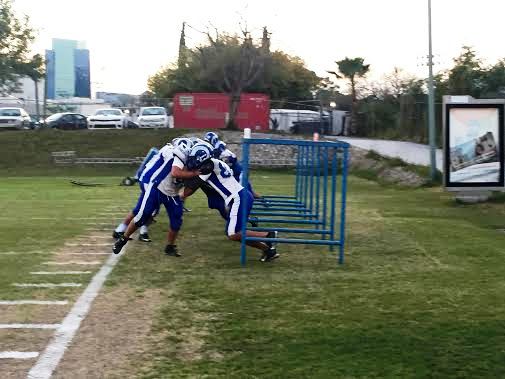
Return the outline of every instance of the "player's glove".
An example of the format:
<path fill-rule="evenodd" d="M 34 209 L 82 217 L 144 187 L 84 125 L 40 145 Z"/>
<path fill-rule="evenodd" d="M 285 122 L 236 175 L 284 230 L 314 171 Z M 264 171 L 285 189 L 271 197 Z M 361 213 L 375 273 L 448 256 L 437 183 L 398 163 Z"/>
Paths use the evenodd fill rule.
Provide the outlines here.
<path fill-rule="evenodd" d="M 210 174 L 213 170 L 214 169 L 214 165 L 213 161 L 209 160 L 205 162 L 204 162 L 200 168 L 200 171 L 202 175 L 206 175 Z"/>

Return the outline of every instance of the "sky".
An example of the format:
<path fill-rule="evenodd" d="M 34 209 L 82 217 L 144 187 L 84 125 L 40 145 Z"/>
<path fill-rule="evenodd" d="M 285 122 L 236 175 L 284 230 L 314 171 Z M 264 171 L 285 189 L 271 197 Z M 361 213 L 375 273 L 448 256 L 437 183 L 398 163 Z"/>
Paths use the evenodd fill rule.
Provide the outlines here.
<path fill-rule="evenodd" d="M 39 34 L 33 48 L 36 53 L 51 48 L 51 38 L 59 38 L 83 40 L 90 51 L 92 92 L 101 91 L 139 94 L 147 89 L 147 78 L 163 66 L 175 61 L 177 57 L 180 33 L 183 20 L 196 29 L 188 28 L 186 42 L 189 48 L 204 42 L 204 36 L 201 32 L 213 27 L 226 32 L 238 32 L 245 23 L 254 37 L 260 39 L 263 25 L 271 32 L 271 49 L 279 49 L 304 59 L 307 67 L 321 76 L 328 76 L 325 70 L 336 70 L 335 62 L 346 57 L 363 57 L 371 67 L 370 80 L 377 80 L 397 67 L 420 77 L 428 76 L 426 64 L 428 52 L 427 0 L 355 0 L 351 1 L 333 0 L 292 1 L 280 0 L 194 0 L 190 1 L 160 0 L 13 0 L 16 11 L 27 14 Z M 432 0 L 433 50 L 437 71 L 448 67 L 463 45 L 473 46 L 485 63 L 493 63 L 505 56 L 505 47 L 499 41 L 505 8 L 505 0 Z"/>

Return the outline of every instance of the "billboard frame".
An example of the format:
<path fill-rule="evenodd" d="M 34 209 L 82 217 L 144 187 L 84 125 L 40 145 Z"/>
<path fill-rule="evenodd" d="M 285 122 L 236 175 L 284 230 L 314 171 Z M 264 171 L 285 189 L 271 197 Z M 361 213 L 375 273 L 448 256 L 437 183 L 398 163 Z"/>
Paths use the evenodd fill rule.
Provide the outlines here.
<path fill-rule="evenodd" d="M 505 191 L 505 172 L 504 135 L 505 99 L 475 99 L 470 96 L 443 96 L 443 172 L 444 186 L 447 191 L 456 192 L 466 192 L 501 191 Z M 498 140 L 499 160 L 501 169 L 498 182 L 451 183 L 450 178 L 450 138 L 450 109 L 478 109 L 480 108 L 497 108 L 499 120 L 498 130 L 499 142 Z"/>

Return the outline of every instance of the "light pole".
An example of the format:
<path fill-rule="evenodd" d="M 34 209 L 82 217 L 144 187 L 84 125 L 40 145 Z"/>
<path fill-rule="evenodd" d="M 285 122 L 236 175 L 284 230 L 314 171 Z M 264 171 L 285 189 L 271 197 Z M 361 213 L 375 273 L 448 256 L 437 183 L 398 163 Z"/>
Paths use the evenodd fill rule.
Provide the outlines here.
<path fill-rule="evenodd" d="M 429 43 L 428 66 L 429 70 L 428 85 L 428 116 L 429 134 L 430 156 L 430 166 L 431 180 L 434 181 L 436 177 L 436 157 L 435 124 L 435 109 L 434 96 L 433 73 L 433 65 L 432 42 L 432 31 L 431 8 L 431 0 L 428 0 L 428 25 Z"/>

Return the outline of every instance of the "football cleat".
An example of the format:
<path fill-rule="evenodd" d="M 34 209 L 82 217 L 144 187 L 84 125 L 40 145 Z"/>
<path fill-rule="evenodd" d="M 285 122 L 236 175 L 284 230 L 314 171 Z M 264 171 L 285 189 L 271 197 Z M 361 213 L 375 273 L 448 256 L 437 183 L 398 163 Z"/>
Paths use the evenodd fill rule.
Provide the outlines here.
<path fill-rule="evenodd" d="M 131 238 L 126 238 L 123 236 L 117 240 L 114 245 L 112 251 L 115 254 L 119 254 L 123 248 L 127 243 L 130 239 Z"/>
<path fill-rule="evenodd" d="M 170 256 L 180 257 L 182 256 L 178 251 L 176 245 L 166 245 L 165 250 L 165 255 Z"/>
<path fill-rule="evenodd" d="M 148 233 L 142 233 L 144 234 L 140 234 L 138 240 L 144 242 L 152 242 L 152 241 L 149 236 Z"/>
<path fill-rule="evenodd" d="M 119 239 L 119 238 L 123 237 L 124 233 L 125 232 L 119 232 L 113 231 L 112 237 L 115 239 Z"/>
<path fill-rule="evenodd" d="M 280 257 L 275 248 L 271 248 L 265 251 L 264 251 L 262 256 L 260 259 L 261 262 L 269 262 L 274 260 Z"/>

